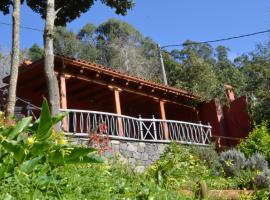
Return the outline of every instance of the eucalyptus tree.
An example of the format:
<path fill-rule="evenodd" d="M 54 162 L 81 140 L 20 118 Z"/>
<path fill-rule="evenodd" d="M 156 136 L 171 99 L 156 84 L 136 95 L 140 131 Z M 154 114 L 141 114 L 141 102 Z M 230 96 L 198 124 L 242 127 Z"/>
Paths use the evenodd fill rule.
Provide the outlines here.
<path fill-rule="evenodd" d="M 149 38 L 145 37 L 137 30 L 131 25 L 125 22 L 115 19 L 109 19 L 108 21 L 103 23 L 98 26 L 95 32 L 96 34 L 96 46 L 99 52 L 99 54 L 97 62 L 114 68 L 121 71 L 144 78 L 153 80 L 158 79 L 158 72 L 159 68 L 158 57 L 158 53 L 156 44 Z"/>
<path fill-rule="evenodd" d="M 29 56 L 29 58 L 31 61 L 35 61 L 42 58 L 44 55 L 44 50 L 36 44 L 33 44 L 29 50 L 28 52 Z"/>
<path fill-rule="evenodd" d="M 81 42 L 80 57 L 82 59 L 93 62 L 97 62 L 100 53 L 99 49 L 96 48 L 97 41 L 96 38 L 96 32 L 95 34 L 96 29 L 95 25 L 94 25 L 91 23 L 87 23 L 87 24 L 83 26 L 77 35 L 77 39 Z"/>
<path fill-rule="evenodd" d="M 44 36 L 45 46 L 44 50 L 45 54 L 45 62 L 44 67 L 45 75 L 49 93 L 49 100 L 52 112 L 54 114 L 58 112 L 60 107 L 59 90 L 58 83 L 56 77 L 54 73 L 54 53 L 53 49 L 54 29 L 54 25 L 65 25 L 79 17 L 83 13 L 87 12 L 94 4 L 97 1 L 91 0 L 27 0 L 28 6 L 35 12 L 41 15 L 42 18 L 47 20 L 46 21 L 44 32 Z M 100 0 L 100 2 L 112 8 L 115 8 L 115 13 L 125 15 L 129 9 L 130 9 L 134 6 L 134 2 L 131 0 L 119 0 L 115 1 L 107 0 Z"/>
<path fill-rule="evenodd" d="M 16 92 L 18 73 L 19 62 L 20 50 L 19 40 L 20 32 L 20 13 L 21 3 L 23 3 L 23 0 L 5 0 L 0 2 L 0 11 L 2 11 L 4 15 L 5 14 L 9 14 L 10 12 L 10 7 L 13 7 L 12 22 L 12 52 L 10 76 L 9 84 L 8 88 L 8 94 L 6 107 L 5 111 L 6 121 L 7 123 L 12 115 L 13 116 L 15 111 L 16 97 Z"/>

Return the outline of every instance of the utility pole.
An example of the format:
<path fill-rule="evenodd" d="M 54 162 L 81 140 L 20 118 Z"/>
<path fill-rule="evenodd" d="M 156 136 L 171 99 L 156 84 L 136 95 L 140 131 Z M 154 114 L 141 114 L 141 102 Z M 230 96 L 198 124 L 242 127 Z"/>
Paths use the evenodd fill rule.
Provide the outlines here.
<path fill-rule="evenodd" d="M 159 44 L 156 46 L 158 47 L 159 55 L 160 63 L 162 71 L 163 80 L 165 85 L 168 85 L 166 74 L 165 67 L 164 68 L 164 64 L 161 48 Z"/>

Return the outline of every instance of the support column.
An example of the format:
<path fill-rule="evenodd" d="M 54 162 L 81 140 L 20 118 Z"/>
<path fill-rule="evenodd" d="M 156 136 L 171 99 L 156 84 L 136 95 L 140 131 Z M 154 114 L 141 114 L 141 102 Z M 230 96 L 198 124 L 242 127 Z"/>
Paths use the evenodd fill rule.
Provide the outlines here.
<path fill-rule="evenodd" d="M 121 89 L 117 88 L 114 88 L 114 94 L 115 102 L 116 114 L 118 115 L 122 115 L 121 108 L 120 95 Z M 119 136 L 124 136 L 123 121 L 122 123 L 123 118 L 119 117 L 117 117 L 119 132 Z"/>
<path fill-rule="evenodd" d="M 60 75 L 60 103 L 61 109 L 67 109 L 67 103 L 66 86 L 66 82 L 65 75 L 66 74 L 62 73 Z M 62 127 L 64 131 L 68 131 L 68 124 L 67 117 L 65 117 L 62 122 L 63 122 Z"/>
<path fill-rule="evenodd" d="M 162 120 L 166 120 L 166 115 L 165 108 L 164 104 L 165 106 L 165 102 L 161 100 L 159 101 L 160 105 L 160 109 L 161 115 Z M 163 127 L 165 140 L 169 140 L 169 133 L 168 129 L 167 124 L 166 122 L 163 122 Z"/>

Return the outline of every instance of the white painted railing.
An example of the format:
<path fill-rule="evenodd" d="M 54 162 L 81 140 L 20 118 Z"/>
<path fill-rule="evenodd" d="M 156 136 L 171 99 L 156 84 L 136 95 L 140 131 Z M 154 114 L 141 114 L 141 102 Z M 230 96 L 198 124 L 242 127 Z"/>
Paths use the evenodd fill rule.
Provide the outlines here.
<path fill-rule="evenodd" d="M 153 118 L 151 119 L 137 118 L 121 115 L 111 113 L 92 111 L 69 109 L 61 109 L 61 111 L 65 111 L 69 113 L 63 121 L 62 125 L 63 129 L 68 135 L 72 135 L 80 137 L 89 137 L 90 134 L 95 132 L 99 133 L 106 134 L 110 137 L 121 138 L 132 140 L 153 141 L 167 142 L 174 140 L 186 144 L 190 144 L 207 145 L 211 143 L 211 126 L 207 125 L 171 120 L 162 120 Z"/>

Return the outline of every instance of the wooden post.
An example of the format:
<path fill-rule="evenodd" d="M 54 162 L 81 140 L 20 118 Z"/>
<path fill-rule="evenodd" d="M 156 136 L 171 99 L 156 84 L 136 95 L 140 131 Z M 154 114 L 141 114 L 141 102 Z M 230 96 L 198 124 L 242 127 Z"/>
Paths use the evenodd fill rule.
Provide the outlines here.
<path fill-rule="evenodd" d="M 61 73 L 60 76 L 60 103 L 61 109 L 67 109 L 67 102 L 66 85 L 66 81 L 64 73 Z M 68 123 L 67 118 L 66 116 L 63 120 L 63 124 L 62 127 L 64 131 L 68 131 Z"/>
<path fill-rule="evenodd" d="M 206 199 L 207 197 L 207 195 L 208 191 L 206 182 L 204 180 L 199 183 L 200 189 L 200 198 L 202 199 Z"/>
<path fill-rule="evenodd" d="M 165 102 L 161 100 L 158 102 L 160 102 L 160 106 L 161 116 L 162 120 L 166 120 L 166 118 L 165 105 L 164 107 Z M 166 122 L 163 122 L 163 127 L 165 140 L 169 140 L 169 134 L 167 124 Z"/>
<path fill-rule="evenodd" d="M 122 115 L 121 108 L 120 96 L 120 92 L 121 90 L 117 88 L 114 88 L 114 94 L 115 102 L 116 114 L 118 115 Z M 119 132 L 119 136 L 124 136 L 123 126 L 122 119 L 123 118 L 117 117 Z"/>

